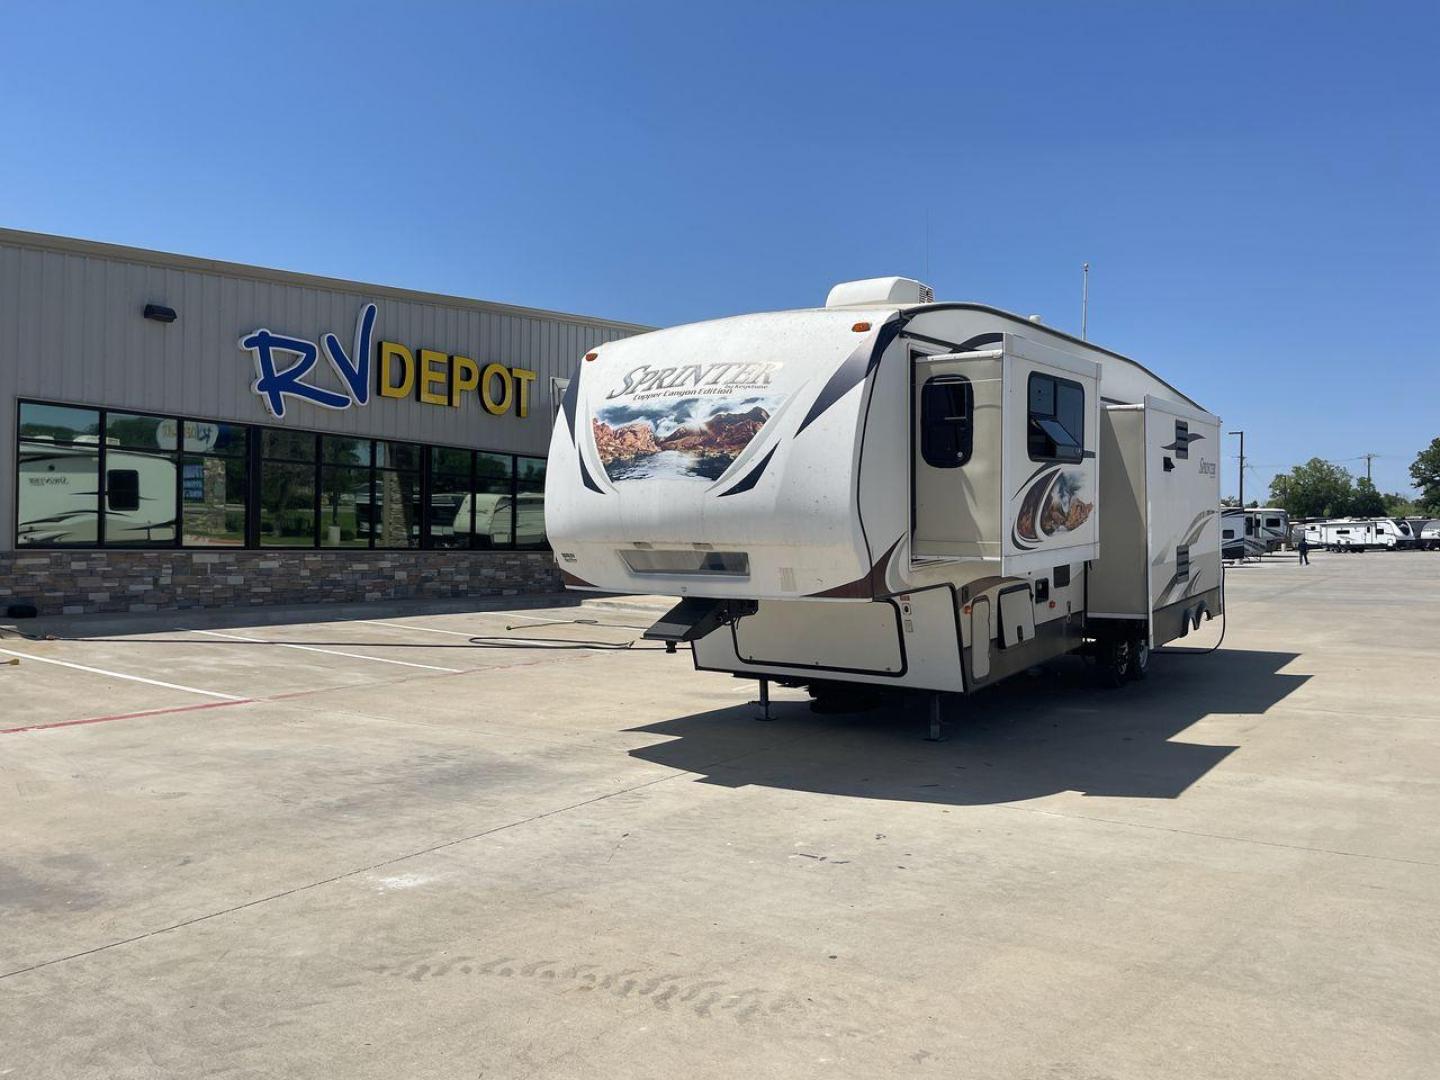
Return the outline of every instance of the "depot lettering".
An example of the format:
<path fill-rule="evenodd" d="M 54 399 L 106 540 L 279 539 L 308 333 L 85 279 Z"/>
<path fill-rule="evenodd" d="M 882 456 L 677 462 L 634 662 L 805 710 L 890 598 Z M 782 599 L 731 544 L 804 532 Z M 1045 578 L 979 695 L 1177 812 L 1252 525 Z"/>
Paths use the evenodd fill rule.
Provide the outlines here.
<path fill-rule="evenodd" d="M 532 370 L 494 362 L 483 367 L 469 357 L 426 348 L 412 349 L 402 344 L 383 340 L 372 347 L 378 307 L 372 303 L 361 308 L 349 348 L 332 332 L 324 333 L 318 343 L 260 328 L 240 338 L 239 346 L 252 354 L 257 378 L 251 386 L 273 416 L 282 419 L 291 398 L 337 411 L 369 404 L 372 382 L 381 398 L 414 398 L 423 404 L 460 408 L 467 394 L 478 394 L 481 405 L 491 415 L 513 413 L 522 419 L 529 415 L 531 386 L 538 374 Z M 342 383 L 343 393 L 310 382 L 310 377 L 322 354 Z"/>
<path fill-rule="evenodd" d="M 513 410 L 519 417 L 528 417 L 531 385 L 538 375 L 534 370 L 491 363 L 483 368 L 470 357 L 424 348 L 413 350 L 397 342 L 381 341 L 378 346 L 377 389 L 381 397 L 402 398 L 414 396 L 418 402 L 459 408 L 466 394 L 477 393 L 484 409 L 492 415 L 501 415 Z"/>

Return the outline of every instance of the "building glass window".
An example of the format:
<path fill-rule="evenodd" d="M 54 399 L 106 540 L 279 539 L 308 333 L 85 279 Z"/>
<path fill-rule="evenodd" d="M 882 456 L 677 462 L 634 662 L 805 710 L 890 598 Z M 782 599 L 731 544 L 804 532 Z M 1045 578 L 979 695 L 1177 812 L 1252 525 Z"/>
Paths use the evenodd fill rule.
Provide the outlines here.
<path fill-rule="evenodd" d="M 369 524 L 369 529 L 375 548 L 419 548 L 421 541 L 422 504 L 420 478 L 421 448 L 413 444 L 377 442 L 375 449 L 376 466 Z"/>
<path fill-rule="evenodd" d="M 99 540 L 100 444 L 101 419 L 99 411 L 24 402 L 20 407 L 18 437 L 17 546 L 94 546 Z"/>
<path fill-rule="evenodd" d="M 177 420 L 157 416 L 109 411 L 105 415 L 104 483 L 102 503 L 104 508 L 103 539 L 108 546 L 174 546 L 177 535 Z"/>
<path fill-rule="evenodd" d="M 261 455 L 259 489 L 259 539 L 261 547 L 314 547 L 316 543 L 317 511 L 316 464 L 316 434 L 265 428 L 261 434 Z"/>
<path fill-rule="evenodd" d="M 321 547 L 369 547 L 371 530 L 362 527 L 362 521 L 367 520 L 373 497 L 371 467 L 373 444 L 371 440 L 346 437 L 323 436 L 321 440 L 320 493 L 320 522 L 319 539 Z"/>
<path fill-rule="evenodd" d="M 428 503 L 429 547 L 437 549 L 469 548 L 473 534 L 474 503 L 470 496 L 473 473 L 473 451 L 459 449 L 432 447 L 430 451 L 430 481 Z"/>
<path fill-rule="evenodd" d="M 241 425 L 186 420 L 181 426 L 183 437 L 181 465 L 182 544 L 187 547 L 243 547 L 247 541 L 247 428 Z"/>
<path fill-rule="evenodd" d="M 547 460 L 541 458 L 516 457 L 516 485 L 514 523 L 515 543 L 516 548 L 537 550 L 549 548 L 545 532 L 544 509 L 544 483 Z"/>
<path fill-rule="evenodd" d="M 543 509 L 545 459 L 479 451 L 37 402 L 19 403 L 16 546 L 341 548 L 546 549 Z"/>

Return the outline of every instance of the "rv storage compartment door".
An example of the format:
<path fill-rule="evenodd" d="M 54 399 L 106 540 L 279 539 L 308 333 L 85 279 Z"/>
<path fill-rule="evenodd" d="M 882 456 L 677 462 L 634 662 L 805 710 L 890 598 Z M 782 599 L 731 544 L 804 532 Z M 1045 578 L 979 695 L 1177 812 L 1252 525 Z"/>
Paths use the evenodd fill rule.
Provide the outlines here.
<path fill-rule="evenodd" d="M 1100 557 L 1092 564 L 1087 585 L 1088 610 L 1091 617 L 1149 620 L 1149 559 L 1146 480 L 1146 415 L 1143 405 L 1122 405 L 1102 409 L 1100 418 L 1099 491 L 1103 513 L 1100 526 Z"/>
<path fill-rule="evenodd" d="M 1001 634 L 1000 647 L 1009 648 L 1034 639 L 1035 635 L 1034 602 L 1029 584 L 1011 586 L 1001 589 L 998 595 Z"/>
<path fill-rule="evenodd" d="M 1001 352 L 993 350 L 964 354 L 929 355 L 917 350 L 911 353 L 912 401 L 911 433 L 912 453 L 911 516 L 913 536 L 912 553 L 918 558 L 998 559 L 1001 551 L 1000 486 L 1001 454 Z"/>

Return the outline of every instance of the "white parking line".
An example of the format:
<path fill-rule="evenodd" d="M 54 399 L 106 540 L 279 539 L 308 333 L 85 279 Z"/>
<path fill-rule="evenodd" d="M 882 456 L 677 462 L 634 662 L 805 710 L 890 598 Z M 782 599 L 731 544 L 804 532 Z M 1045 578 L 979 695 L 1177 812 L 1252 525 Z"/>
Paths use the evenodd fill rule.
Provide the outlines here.
<path fill-rule="evenodd" d="M 278 642 L 244 636 L 191 628 L 188 632 L 237 641 L 263 644 L 271 646 L 320 653 L 427 670 L 449 673 L 460 673 L 462 669 L 452 668 L 386 658 L 288 642 Z"/>
<path fill-rule="evenodd" d="M 415 630 L 471 638 L 479 636 L 475 631 L 459 631 L 380 620 L 353 619 L 348 621 L 398 629 Z M 488 612 L 482 611 L 470 613 L 476 615 L 502 616 L 508 619 L 523 619 L 531 622 L 561 624 L 575 623 L 577 620 L 567 620 L 558 618 L 554 615 L 544 616 L 531 616 L 509 611 L 498 611 Z M 595 624 L 602 626 L 607 624 Z"/>
<path fill-rule="evenodd" d="M 415 630 L 469 638 L 477 636 L 474 632 L 462 632 L 436 628 L 376 620 L 355 619 L 350 621 L 394 629 Z"/>
<path fill-rule="evenodd" d="M 91 673 L 228 701 L 242 702 L 252 700 L 243 697 L 185 686 L 139 676 L 97 668 L 57 659 L 4 649 L 0 649 L 0 653 L 36 662 L 60 666 Z"/>

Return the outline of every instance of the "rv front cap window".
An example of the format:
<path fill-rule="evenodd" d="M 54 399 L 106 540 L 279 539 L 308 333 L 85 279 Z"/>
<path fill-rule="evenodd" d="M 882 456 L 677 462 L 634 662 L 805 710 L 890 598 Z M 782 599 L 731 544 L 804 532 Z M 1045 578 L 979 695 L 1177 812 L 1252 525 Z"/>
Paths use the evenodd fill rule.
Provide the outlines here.
<path fill-rule="evenodd" d="M 1028 454 L 1031 460 L 1079 462 L 1083 457 L 1085 400 L 1083 387 L 1077 382 L 1038 373 L 1030 373 L 1027 387 L 1028 409 Z"/>
<path fill-rule="evenodd" d="M 929 378 L 921 389 L 921 451 L 926 464 L 939 468 L 951 468 L 963 465 L 970 459 L 973 447 L 973 427 L 972 420 L 973 392 L 969 379 L 958 375 L 942 375 Z"/>

